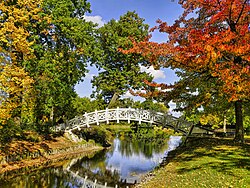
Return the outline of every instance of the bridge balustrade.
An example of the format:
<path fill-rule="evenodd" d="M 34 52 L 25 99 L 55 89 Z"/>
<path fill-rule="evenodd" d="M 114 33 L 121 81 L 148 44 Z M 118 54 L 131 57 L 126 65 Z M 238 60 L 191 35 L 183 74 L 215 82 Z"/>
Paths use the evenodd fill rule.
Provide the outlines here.
<path fill-rule="evenodd" d="M 121 121 L 127 121 L 129 124 L 132 121 L 136 121 L 140 124 L 143 122 L 161 126 L 166 126 L 172 128 L 176 131 L 182 132 L 185 135 L 188 131 L 191 123 L 183 119 L 174 117 L 168 114 L 148 110 L 129 108 L 119 108 L 114 109 L 109 109 L 97 111 L 92 112 L 83 114 L 82 116 L 78 116 L 68 121 L 55 127 L 54 131 L 61 131 L 70 132 L 74 130 L 89 127 L 95 125 L 100 125 L 100 123 L 104 123 L 109 124 L 110 121 L 116 121 L 118 124 Z"/>

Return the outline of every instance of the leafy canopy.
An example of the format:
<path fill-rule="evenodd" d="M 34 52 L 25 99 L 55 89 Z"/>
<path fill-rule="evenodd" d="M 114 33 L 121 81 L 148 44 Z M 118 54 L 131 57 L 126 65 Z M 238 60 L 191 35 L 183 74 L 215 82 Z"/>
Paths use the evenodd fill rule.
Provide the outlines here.
<path fill-rule="evenodd" d="M 119 51 L 119 49 L 128 49 L 132 47 L 131 37 L 136 41 L 142 41 L 148 34 L 148 25 L 144 23 L 144 19 L 139 17 L 135 12 L 127 12 L 125 15 L 121 16 L 119 20 L 114 20 L 114 19 L 110 21 L 98 30 L 99 34 L 97 39 L 100 45 L 102 52 L 101 57 L 92 63 L 96 64 L 101 71 L 98 76 L 94 76 L 92 81 L 93 87 L 97 87 L 94 95 L 99 96 L 104 98 L 107 103 L 111 100 L 112 97 L 115 93 L 119 96 L 126 93 L 130 89 L 141 89 L 146 85 L 141 82 L 145 79 L 153 79 L 146 73 L 140 71 L 140 64 L 145 63 L 145 58 L 138 54 L 133 53 L 131 54 L 125 54 Z"/>
<path fill-rule="evenodd" d="M 249 76 L 250 46 L 248 41 L 250 40 L 249 21 L 249 14 L 250 6 L 247 0 L 232 0 L 219 1 L 215 0 L 207 1 L 202 0 L 198 1 L 188 0 L 179 1 L 185 11 L 182 15 L 171 27 L 165 22 L 158 20 L 159 25 L 153 29 L 159 29 L 160 32 L 166 32 L 169 36 L 169 40 L 165 43 L 160 44 L 152 42 L 148 42 L 134 43 L 134 48 L 126 52 L 136 52 L 141 53 L 157 65 L 167 67 L 178 68 L 187 72 L 192 72 L 200 74 L 208 74 L 212 77 L 216 78 L 218 82 L 222 84 L 220 90 L 224 94 L 228 95 L 228 100 L 233 101 L 241 99 L 249 98 Z M 195 13 L 195 17 L 188 15 Z"/>

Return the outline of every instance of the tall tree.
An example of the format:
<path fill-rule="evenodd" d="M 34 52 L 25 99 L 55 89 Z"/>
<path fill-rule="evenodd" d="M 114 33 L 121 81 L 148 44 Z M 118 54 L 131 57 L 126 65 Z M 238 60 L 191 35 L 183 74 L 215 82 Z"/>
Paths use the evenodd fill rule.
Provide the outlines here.
<path fill-rule="evenodd" d="M 90 12 L 90 4 L 85 0 L 44 0 L 41 6 L 43 10 L 41 13 L 42 16 L 46 16 L 50 18 L 50 23 L 41 21 L 32 23 L 34 24 L 29 28 L 33 36 L 29 37 L 35 41 L 32 47 L 34 50 L 35 58 L 30 61 L 26 62 L 23 65 L 30 74 L 33 77 L 36 95 L 36 105 L 35 112 L 37 123 L 41 125 L 51 125 L 62 116 L 66 116 L 67 118 L 71 118 L 72 98 L 76 98 L 76 94 L 74 90 L 74 85 L 84 77 L 87 71 L 86 66 L 94 50 L 95 37 L 94 30 L 95 25 L 91 22 L 84 21 L 84 15 L 86 12 Z"/>
<path fill-rule="evenodd" d="M 133 50 L 127 52 L 139 52 L 150 59 L 155 65 L 182 69 L 187 72 L 202 74 L 209 74 L 211 78 L 216 79 L 215 84 L 219 83 L 220 87 L 216 87 L 219 93 L 223 93 L 227 100 L 235 104 L 236 126 L 236 130 L 235 141 L 244 142 L 243 120 L 242 113 L 242 102 L 249 98 L 250 89 L 249 80 L 250 74 L 249 70 L 250 54 L 250 33 L 249 29 L 250 15 L 249 17 L 250 6 L 248 0 L 212 0 L 208 1 L 204 0 L 195 1 L 191 0 L 180 0 L 179 2 L 184 9 L 184 13 L 175 22 L 172 26 L 168 26 L 168 24 L 159 20 L 159 26 L 154 28 L 167 33 L 170 39 L 165 43 L 160 44 L 147 42 L 136 44 Z"/>
<path fill-rule="evenodd" d="M 0 73 L 1 71 L 0 80 L 0 90 L 2 94 L 0 97 L 0 123 L 5 124 L 12 118 L 17 117 L 22 120 L 31 120 L 33 109 L 33 84 L 34 82 L 27 71 L 21 65 L 23 62 L 28 61 L 34 57 L 32 46 L 34 42 L 33 40 L 29 40 L 30 34 L 28 28 L 32 23 L 32 21 L 37 21 L 41 19 L 40 13 L 42 10 L 40 6 L 41 2 L 40 0 L 27 0 L 23 1 L 19 0 L 15 1 L 8 0 L 0 2 Z"/>
<path fill-rule="evenodd" d="M 121 16 L 119 20 L 112 20 L 99 29 L 99 34 L 98 41 L 103 52 L 100 59 L 98 59 L 94 62 L 98 67 L 101 71 L 98 76 L 95 76 L 92 81 L 93 87 L 97 88 L 93 95 L 101 97 L 105 99 L 106 103 L 109 103 L 111 99 L 114 95 L 118 97 L 125 93 L 130 89 L 141 89 L 146 86 L 142 81 L 145 79 L 152 80 L 152 77 L 146 73 L 140 71 L 140 64 L 145 63 L 145 59 L 141 55 L 135 54 L 125 54 L 121 53 L 118 49 L 128 49 L 132 47 L 131 37 L 132 39 L 138 42 L 143 40 L 148 34 L 148 25 L 144 23 L 144 19 L 140 18 L 135 12 L 127 12 L 125 15 Z"/>

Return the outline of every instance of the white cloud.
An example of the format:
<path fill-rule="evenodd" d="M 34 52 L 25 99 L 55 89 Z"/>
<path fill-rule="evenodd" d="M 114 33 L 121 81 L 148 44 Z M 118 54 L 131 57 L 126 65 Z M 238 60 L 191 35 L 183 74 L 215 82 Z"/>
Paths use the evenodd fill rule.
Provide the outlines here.
<path fill-rule="evenodd" d="M 102 18 L 102 17 L 98 15 L 96 16 L 88 16 L 84 15 L 83 17 L 86 21 L 91 22 L 98 24 L 98 27 L 102 27 L 105 23 L 105 22 Z"/>
<path fill-rule="evenodd" d="M 162 70 L 155 70 L 153 66 L 148 67 L 142 66 L 140 66 L 141 73 L 142 72 L 150 73 L 154 78 L 155 79 L 162 78 L 166 78 L 166 76 Z"/>

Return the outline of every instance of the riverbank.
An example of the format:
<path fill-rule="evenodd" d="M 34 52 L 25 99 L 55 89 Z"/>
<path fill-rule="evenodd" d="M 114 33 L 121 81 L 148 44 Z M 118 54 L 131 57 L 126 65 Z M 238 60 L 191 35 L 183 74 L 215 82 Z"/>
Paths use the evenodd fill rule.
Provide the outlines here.
<path fill-rule="evenodd" d="M 8 148 L 0 153 L 0 174 L 16 171 L 33 169 L 36 168 L 45 167 L 53 165 L 58 162 L 75 157 L 75 156 L 80 155 L 85 156 L 94 155 L 94 153 L 103 149 L 103 147 L 95 144 L 93 141 L 87 142 L 81 142 L 77 143 L 72 141 L 66 137 L 60 136 L 61 137 L 56 137 L 49 140 L 38 142 L 16 141 L 8 145 Z"/>
<path fill-rule="evenodd" d="M 163 165 L 145 177 L 144 181 L 134 187 L 139 188 L 160 188 L 171 187 L 176 188 L 210 187 L 224 187 L 247 188 L 250 184 L 250 139 L 246 138 L 246 144 L 242 145 L 234 143 L 231 139 L 209 138 L 211 139 L 191 139 L 185 147 L 179 147 L 177 150 L 170 152 L 168 158 Z"/>

